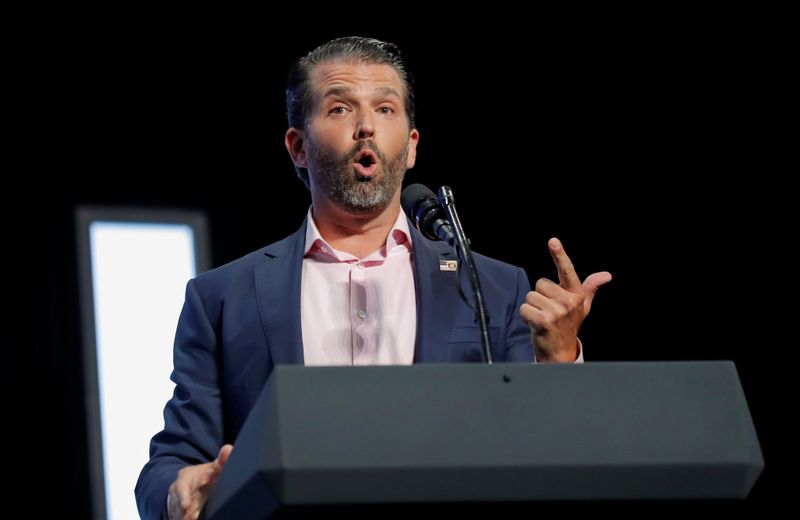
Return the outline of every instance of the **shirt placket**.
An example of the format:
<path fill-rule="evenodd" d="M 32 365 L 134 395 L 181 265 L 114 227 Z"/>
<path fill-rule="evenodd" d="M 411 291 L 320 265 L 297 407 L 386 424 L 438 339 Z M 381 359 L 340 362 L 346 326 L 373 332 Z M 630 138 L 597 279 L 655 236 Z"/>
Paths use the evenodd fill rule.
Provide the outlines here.
<path fill-rule="evenodd" d="M 350 298 L 350 317 L 352 344 L 352 359 L 354 365 L 368 364 L 370 353 L 373 349 L 370 328 L 370 324 L 373 320 L 368 311 L 368 280 L 365 265 L 360 262 L 351 263 L 349 288 Z"/>

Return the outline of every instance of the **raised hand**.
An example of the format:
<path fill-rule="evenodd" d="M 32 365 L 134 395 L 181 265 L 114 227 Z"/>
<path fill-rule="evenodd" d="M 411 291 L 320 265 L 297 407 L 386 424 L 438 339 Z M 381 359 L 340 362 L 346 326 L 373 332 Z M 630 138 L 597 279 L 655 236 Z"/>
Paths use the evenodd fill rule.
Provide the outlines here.
<path fill-rule="evenodd" d="M 590 311 L 593 299 L 599 287 L 609 282 L 613 278 L 609 272 L 600 272 L 589 275 L 582 284 L 560 241 L 556 238 L 551 238 L 548 242 L 548 247 L 558 271 L 559 284 L 543 277 L 537 281 L 533 290 L 526 295 L 526 302 L 520 307 L 520 317 L 531 328 L 531 340 L 536 360 L 540 362 L 574 362 L 578 355 L 578 345 L 577 334 L 581 324 Z"/>

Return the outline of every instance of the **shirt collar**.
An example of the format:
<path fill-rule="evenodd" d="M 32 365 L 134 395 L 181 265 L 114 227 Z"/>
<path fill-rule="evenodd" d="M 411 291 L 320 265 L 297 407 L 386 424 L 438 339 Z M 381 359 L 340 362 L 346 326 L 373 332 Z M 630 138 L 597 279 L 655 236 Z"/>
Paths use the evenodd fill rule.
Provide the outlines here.
<path fill-rule="evenodd" d="M 393 248 L 401 245 L 405 247 L 410 251 L 413 250 L 410 231 L 408 225 L 408 221 L 403 211 L 399 211 L 399 214 L 388 235 L 385 246 L 385 254 L 388 255 Z M 331 247 L 322 237 L 313 218 L 311 206 L 307 213 L 307 221 L 304 252 L 304 256 L 308 255 L 309 251 L 313 249 L 327 255 L 333 256 L 337 256 L 338 251 Z"/>

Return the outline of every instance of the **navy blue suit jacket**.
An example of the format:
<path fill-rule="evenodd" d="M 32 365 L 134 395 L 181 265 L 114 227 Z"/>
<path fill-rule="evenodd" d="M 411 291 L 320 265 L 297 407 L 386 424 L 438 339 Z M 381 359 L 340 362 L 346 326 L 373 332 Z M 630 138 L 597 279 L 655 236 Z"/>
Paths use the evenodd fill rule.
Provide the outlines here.
<path fill-rule="evenodd" d="M 150 460 L 143 469 L 136 487 L 136 497 L 141 518 L 161 518 L 169 487 L 184 466 L 212 461 L 223 444 L 234 441 L 275 364 L 304 364 L 300 315 L 301 277 L 306 223 L 299 230 L 287 238 L 199 276 L 187 284 L 186 295 L 175 338 L 173 379 L 177 388 L 164 410 L 165 426 L 151 441 Z M 480 362 L 482 358 L 480 336 L 471 310 L 459 297 L 455 272 L 440 270 L 440 259 L 455 259 L 455 252 L 444 243 L 427 240 L 410 223 L 418 314 L 414 363 Z M 490 340 L 493 358 L 496 362 L 532 362 L 529 328 L 519 318 L 519 309 L 531 287 L 523 269 L 476 254 L 475 259 L 490 320 Z M 461 286 L 471 300 L 471 290 L 465 276 Z"/>

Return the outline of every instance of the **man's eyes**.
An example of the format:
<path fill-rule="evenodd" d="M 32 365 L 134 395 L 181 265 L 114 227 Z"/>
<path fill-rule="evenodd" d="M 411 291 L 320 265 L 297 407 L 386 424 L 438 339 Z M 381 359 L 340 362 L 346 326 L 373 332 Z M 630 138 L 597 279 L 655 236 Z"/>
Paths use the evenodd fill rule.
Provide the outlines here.
<path fill-rule="evenodd" d="M 342 115 L 346 114 L 350 109 L 346 106 L 342 105 L 338 105 L 330 108 L 328 113 L 332 115 Z M 381 106 L 377 108 L 377 112 L 383 115 L 391 115 L 396 112 L 395 108 L 391 106 Z"/>

